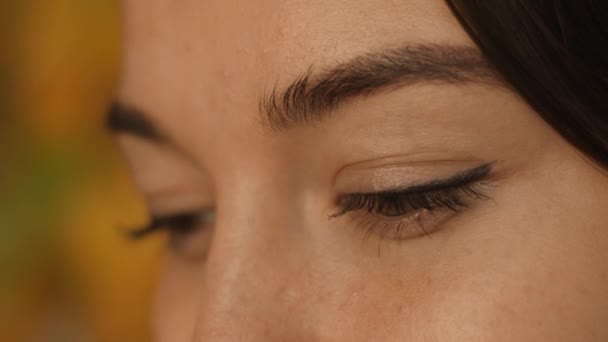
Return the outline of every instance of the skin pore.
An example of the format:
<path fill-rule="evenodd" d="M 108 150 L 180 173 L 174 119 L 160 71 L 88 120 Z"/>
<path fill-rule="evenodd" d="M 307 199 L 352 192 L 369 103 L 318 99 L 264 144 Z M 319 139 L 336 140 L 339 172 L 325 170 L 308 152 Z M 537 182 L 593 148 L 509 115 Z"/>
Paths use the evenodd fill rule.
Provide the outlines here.
<path fill-rule="evenodd" d="M 120 93 L 109 119 L 132 170 L 135 179 L 156 222 L 140 235 L 170 227 L 164 276 L 159 286 L 155 325 L 158 341 L 602 341 L 607 340 L 608 287 L 608 175 L 584 157 L 554 131 L 490 69 L 445 4 L 439 0 L 277 0 L 255 1 L 229 0 L 125 0 L 124 70 Z"/>

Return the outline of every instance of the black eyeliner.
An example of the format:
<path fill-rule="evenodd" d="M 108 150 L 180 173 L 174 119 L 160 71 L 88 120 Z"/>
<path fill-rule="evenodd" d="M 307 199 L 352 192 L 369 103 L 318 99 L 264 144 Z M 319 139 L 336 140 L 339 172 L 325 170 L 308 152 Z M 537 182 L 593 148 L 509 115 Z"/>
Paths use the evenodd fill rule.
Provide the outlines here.
<path fill-rule="evenodd" d="M 200 218 L 201 214 L 200 212 L 186 212 L 164 217 L 157 217 L 153 216 L 150 222 L 144 227 L 133 230 L 128 233 L 129 238 L 133 240 L 138 240 L 150 235 L 163 229 L 164 228 L 169 228 L 180 232 L 181 233 L 185 233 L 193 229 L 196 225 Z"/>
<path fill-rule="evenodd" d="M 487 163 L 472 169 L 466 170 L 448 178 L 435 180 L 430 181 L 426 183 L 408 186 L 372 193 L 369 194 L 379 195 L 383 195 L 401 193 L 416 193 L 429 192 L 449 188 L 455 188 L 463 186 L 482 179 L 486 177 L 492 171 L 494 163 Z"/>
<path fill-rule="evenodd" d="M 426 183 L 402 187 L 378 192 L 345 194 L 338 199 L 340 210 L 328 218 L 332 219 L 340 217 L 350 212 L 363 209 L 369 212 L 376 212 L 391 208 L 401 215 L 407 213 L 406 206 L 412 210 L 423 209 L 430 210 L 437 207 L 444 207 L 454 211 L 467 206 L 462 196 L 479 199 L 487 199 L 486 195 L 479 191 L 473 184 L 486 178 L 493 168 L 493 163 L 488 163 L 469 170 L 466 170 L 448 178 L 430 181 Z"/>

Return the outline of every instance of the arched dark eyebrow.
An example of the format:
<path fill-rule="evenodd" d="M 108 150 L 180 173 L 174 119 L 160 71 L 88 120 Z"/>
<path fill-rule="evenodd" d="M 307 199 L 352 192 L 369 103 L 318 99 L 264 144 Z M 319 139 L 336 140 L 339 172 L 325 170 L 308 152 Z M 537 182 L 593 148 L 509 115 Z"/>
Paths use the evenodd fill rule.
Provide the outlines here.
<path fill-rule="evenodd" d="M 503 84 L 498 74 L 489 64 L 477 48 L 469 46 L 457 46 L 429 44 L 411 45 L 362 55 L 317 73 L 312 67 L 302 76 L 282 91 L 275 88 L 260 101 L 260 111 L 264 123 L 274 131 L 279 131 L 321 121 L 340 106 L 353 99 L 424 82 L 438 82 L 455 84 L 475 82 L 480 83 Z"/>
<path fill-rule="evenodd" d="M 160 143 L 164 143 L 168 141 L 164 134 L 159 129 L 144 113 L 137 109 L 117 101 L 112 104 L 108 111 L 106 122 L 107 128 L 116 133 L 124 133 L 134 135 L 142 138 Z"/>
<path fill-rule="evenodd" d="M 264 125 L 276 132 L 321 121 L 326 118 L 340 106 L 355 98 L 373 95 L 384 91 L 388 91 L 414 84 L 434 82 L 453 84 L 473 82 L 505 86 L 498 74 L 489 64 L 477 48 L 469 46 L 457 46 L 430 44 L 410 45 L 394 49 L 387 49 L 381 52 L 370 53 L 355 57 L 332 68 L 320 68 L 321 72 L 315 72 L 314 66 L 282 91 L 275 88 L 266 96 L 260 100 L 260 110 Z M 114 132 L 127 133 L 149 140 L 166 144 L 169 140 L 155 124 L 142 112 L 133 107 L 116 101 L 108 112 L 107 127 Z"/>

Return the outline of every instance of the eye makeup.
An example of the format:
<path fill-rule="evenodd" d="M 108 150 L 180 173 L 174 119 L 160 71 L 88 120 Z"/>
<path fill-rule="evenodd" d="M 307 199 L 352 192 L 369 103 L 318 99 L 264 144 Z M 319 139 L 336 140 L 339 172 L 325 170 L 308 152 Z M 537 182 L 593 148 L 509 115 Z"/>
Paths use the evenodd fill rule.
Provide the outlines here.
<path fill-rule="evenodd" d="M 159 216 L 153 217 L 147 225 L 141 228 L 128 232 L 131 239 L 138 240 L 144 238 L 152 234 L 162 230 L 167 230 L 170 235 L 171 244 L 177 243 L 195 233 L 199 229 L 204 229 L 213 223 L 213 211 L 209 210 L 194 210 L 196 211 L 185 212 L 163 216 Z"/>
<path fill-rule="evenodd" d="M 489 186 L 487 180 L 493 169 L 493 163 L 486 163 L 446 177 L 380 191 L 346 193 L 338 195 L 336 202 L 337 211 L 330 215 L 328 219 L 333 220 L 348 216 L 356 227 L 364 229 L 367 237 L 376 234 L 383 238 L 394 240 L 402 240 L 425 235 L 429 236 L 440 227 L 442 223 L 456 214 L 472 206 L 475 202 L 489 199 Z M 185 211 L 170 215 L 153 217 L 149 224 L 142 228 L 132 231 L 129 235 L 134 239 L 140 239 L 161 230 L 168 231 L 171 245 L 179 250 L 201 232 L 210 231 L 215 223 L 214 209 L 200 209 L 202 210 Z"/>
<path fill-rule="evenodd" d="M 168 245 L 171 250 L 190 262 L 197 263 L 206 259 L 206 254 L 209 249 L 213 232 L 213 227 L 215 219 L 215 214 L 213 209 L 200 209 L 202 210 L 183 211 L 168 215 L 153 217 L 147 225 L 139 229 L 130 232 L 130 237 L 135 240 L 141 239 L 158 232 L 166 232 L 168 236 Z"/>
<path fill-rule="evenodd" d="M 418 184 L 375 192 L 360 192 L 345 194 L 338 197 L 337 203 L 338 211 L 329 217 L 333 219 L 352 214 L 356 224 L 366 229 L 368 236 L 378 231 L 381 236 L 397 240 L 414 237 L 422 234 L 427 235 L 443 221 L 455 214 L 469 207 L 476 201 L 489 199 L 486 180 L 493 168 L 493 163 L 487 163 L 442 179 L 433 180 Z"/>

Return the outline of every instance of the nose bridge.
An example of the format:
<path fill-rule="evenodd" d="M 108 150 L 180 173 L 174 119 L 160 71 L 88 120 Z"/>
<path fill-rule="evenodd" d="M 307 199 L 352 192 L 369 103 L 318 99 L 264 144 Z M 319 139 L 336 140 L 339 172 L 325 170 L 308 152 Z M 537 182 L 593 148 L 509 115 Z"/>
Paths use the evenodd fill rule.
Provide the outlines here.
<path fill-rule="evenodd" d="M 302 287 L 293 282 L 301 276 L 296 276 L 296 272 L 300 273 L 305 269 L 301 253 L 296 252 L 302 241 L 298 236 L 296 223 L 291 220 L 291 211 L 298 210 L 293 205 L 285 201 L 285 187 L 269 186 L 263 182 L 256 184 L 251 179 L 241 184 L 233 184 L 233 188 L 227 191 L 225 196 L 220 196 L 215 232 L 209 253 L 203 281 L 201 287 L 201 299 L 195 336 L 195 341 L 222 340 L 243 340 L 254 341 L 285 340 L 288 336 L 291 341 L 296 333 L 290 326 L 290 321 L 297 321 L 294 308 L 303 296 Z"/>

